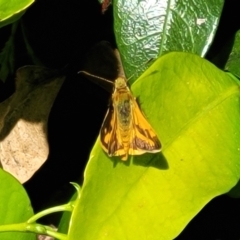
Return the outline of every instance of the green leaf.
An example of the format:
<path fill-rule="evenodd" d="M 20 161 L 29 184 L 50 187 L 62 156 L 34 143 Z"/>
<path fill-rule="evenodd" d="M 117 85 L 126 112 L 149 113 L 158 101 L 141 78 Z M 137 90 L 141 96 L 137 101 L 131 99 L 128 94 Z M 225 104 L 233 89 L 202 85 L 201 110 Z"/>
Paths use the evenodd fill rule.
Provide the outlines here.
<path fill-rule="evenodd" d="M 4 226 L 1 225 L 20 223 L 27 221 L 33 214 L 33 212 L 30 201 L 24 189 L 20 183 L 14 178 L 9 174 L 1 169 L 0 170 L 0 181 L 1 185 L 0 190 L 0 222 L 1 230 L 4 230 Z M 9 232 L 0 232 L 0 240 L 11 240 L 15 239 L 20 240 L 36 240 L 36 235 L 31 233 Z"/>
<path fill-rule="evenodd" d="M 14 58 L 15 60 L 14 51 L 14 46 L 15 48 L 14 42 L 16 30 L 17 30 L 18 22 L 12 24 L 11 30 L 11 34 L 7 42 L 6 42 L 4 47 L 0 53 L 0 80 L 3 82 L 5 82 L 9 74 L 9 73 L 13 74 L 14 68 Z"/>
<path fill-rule="evenodd" d="M 134 96 L 138 98 L 140 106 L 149 121 L 158 134 L 163 146 L 162 152 L 158 154 L 147 154 L 132 157 L 128 162 L 123 162 L 117 157 L 110 158 L 103 152 L 98 139 L 91 153 L 90 159 L 85 171 L 85 178 L 79 202 L 73 212 L 72 221 L 68 240 L 77 239 L 86 240 L 93 239 L 100 240 L 107 239 L 122 240 L 129 239 L 133 240 L 146 239 L 156 240 L 163 239 L 174 239 L 197 213 L 213 198 L 230 190 L 238 181 L 240 174 L 240 130 L 239 83 L 235 78 L 220 70 L 210 63 L 194 54 L 180 53 L 169 53 L 158 59 L 131 87 Z"/>
<path fill-rule="evenodd" d="M 12 23 L 16 21 L 24 14 L 26 10 L 34 1 L 35 0 L 10 0 L 12 1 L 6 0 L 0 0 L 0 28 L 7 25 Z"/>
<path fill-rule="evenodd" d="M 225 69 L 231 72 L 237 76 L 240 77 L 240 31 L 238 31 L 235 36 L 234 44 L 230 55 L 225 67 Z"/>
<path fill-rule="evenodd" d="M 68 231 L 71 218 L 72 212 L 66 211 L 64 212 L 63 212 L 60 222 L 58 226 L 58 232 L 62 233 L 66 233 L 67 235 Z M 77 199 L 78 195 L 77 191 L 72 197 L 70 200 L 71 201 L 72 201 L 76 199 Z"/>
<path fill-rule="evenodd" d="M 168 52 L 175 51 L 181 51 L 195 53 L 204 56 L 209 48 L 216 31 L 224 1 L 222 0 L 208 0 L 196 1 L 184 0 L 180 1 L 176 0 L 170 0 L 164 1 L 160 0 L 154 1 L 148 0 L 144 1 L 130 0 L 117 0 L 113 2 L 114 10 L 114 26 L 116 39 L 126 73 L 128 77 L 137 72 L 141 74 L 146 67 L 140 67 L 140 65 L 152 58 L 156 58 Z"/>
<path fill-rule="evenodd" d="M 229 191 L 227 195 L 233 198 L 240 198 L 240 181 L 238 181 L 238 183 Z"/>

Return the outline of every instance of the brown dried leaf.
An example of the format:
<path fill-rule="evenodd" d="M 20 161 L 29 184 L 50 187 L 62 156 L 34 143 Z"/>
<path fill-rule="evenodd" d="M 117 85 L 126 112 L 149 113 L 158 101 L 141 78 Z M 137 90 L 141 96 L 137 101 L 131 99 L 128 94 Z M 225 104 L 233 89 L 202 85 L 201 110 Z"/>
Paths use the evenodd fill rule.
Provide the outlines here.
<path fill-rule="evenodd" d="M 6 100 L 0 104 L 0 164 L 2 164 L 4 170 L 8 171 L 18 179 L 22 184 L 26 181 L 37 171 L 47 158 L 49 151 L 47 139 L 47 123 L 50 110 L 64 80 L 64 77 L 57 76 L 57 72 L 43 67 L 33 66 L 26 66 L 17 70 L 16 77 L 16 90 L 14 94 Z"/>

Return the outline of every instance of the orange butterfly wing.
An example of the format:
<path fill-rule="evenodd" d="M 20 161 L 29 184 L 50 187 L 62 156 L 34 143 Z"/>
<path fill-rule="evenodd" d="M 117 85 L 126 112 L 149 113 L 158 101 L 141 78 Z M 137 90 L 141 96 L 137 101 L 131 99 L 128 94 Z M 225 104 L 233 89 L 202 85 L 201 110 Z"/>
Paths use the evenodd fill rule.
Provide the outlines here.
<path fill-rule="evenodd" d="M 161 150 L 161 144 L 155 132 L 144 116 L 139 107 L 135 99 L 132 96 L 132 109 L 133 121 L 132 132 L 130 140 L 130 144 L 129 153 L 131 155 L 140 155 L 147 152 L 153 153 L 160 152 Z"/>
<path fill-rule="evenodd" d="M 106 153 L 110 156 L 122 156 L 126 154 L 121 140 L 121 136 L 119 130 L 117 126 L 117 116 L 116 111 L 113 110 L 115 109 L 109 108 L 107 112 L 100 131 L 100 140 L 102 147 Z"/>

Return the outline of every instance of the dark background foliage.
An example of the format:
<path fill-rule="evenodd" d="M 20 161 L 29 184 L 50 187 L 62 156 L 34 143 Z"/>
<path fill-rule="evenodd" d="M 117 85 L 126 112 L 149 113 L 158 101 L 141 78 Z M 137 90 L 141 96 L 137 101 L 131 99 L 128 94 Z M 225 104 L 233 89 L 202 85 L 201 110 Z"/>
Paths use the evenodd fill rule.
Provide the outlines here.
<path fill-rule="evenodd" d="M 27 11 L 19 24 L 15 41 L 15 64 L 16 68 L 33 63 L 27 52 L 21 30 L 21 23 L 25 28 L 28 40 L 37 57 L 46 67 L 59 69 L 63 69 L 67 78 L 58 95 L 51 112 L 48 125 L 50 150 L 48 159 L 40 170 L 25 185 L 35 211 L 38 211 L 51 206 L 66 202 L 74 191 L 68 182 L 72 181 L 83 183 L 83 172 L 91 149 L 96 139 L 108 106 L 109 93 L 77 73 L 86 67 L 86 55 L 95 44 L 103 40 L 110 42 L 112 46 L 116 46 L 113 29 L 113 23 L 112 6 L 105 14 L 101 14 L 101 7 L 97 0 L 74 0 L 70 1 L 62 0 L 37 0 Z M 240 201 L 226 196 L 220 196 L 211 201 L 190 223 L 177 239 L 222 239 L 240 239 Z M 238 18 L 238 0 L 226 1 L 215 39 L 206 58 L 221 67 L 224 65 L 226 53 L 233 39 L 235 33 L 240 27 L 240 22 Z M 116 74 L 116 70 L 111 63 L 99 62 L 92 60 L 92 65 L 87 67 L 94 70 L 103 71 L 101 76 Z M 14 85 L 13 76 L 9 76 L 5 84 L 0 83 L 0 101 L 4 100 L 14 92 Z M 10 34 L 11 26 L 7 26 L 1 29 L 0 47 L 2 49 Z M 50 218 L 44 220 L 47 222 L 58 221 Z"/>

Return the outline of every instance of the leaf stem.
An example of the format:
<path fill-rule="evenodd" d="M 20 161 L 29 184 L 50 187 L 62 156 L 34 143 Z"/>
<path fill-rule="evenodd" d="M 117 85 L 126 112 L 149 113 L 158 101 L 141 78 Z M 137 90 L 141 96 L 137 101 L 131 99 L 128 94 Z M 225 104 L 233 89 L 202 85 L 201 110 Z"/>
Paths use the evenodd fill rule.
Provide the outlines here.
<path fill-rule="evenodd" d="M 1 225 L 0 228 L 0 232 L 30 232 L 38 234 L 46 235 L 57 238 L 57 239 L 62 240 L 67 240 L 67 235 L 62 233 L 57 232 L 51 227 L 39 224 L 33 223 L 28 223 L 24 222 L 26 223 L 11 224 L 5 225 Z"/>
<path fill-rule="evenodd" d="M 49 214 L 62 211 L 68 211 L 72 212 L 72 209 L 73 211 L 75 201 L 72 201 L 66 204 L 50 208 L 42 211 L 36 214 L 29 219 L 28 219 L 27 223 L 32 223 L 36 221 L 40 218 Z"/>

